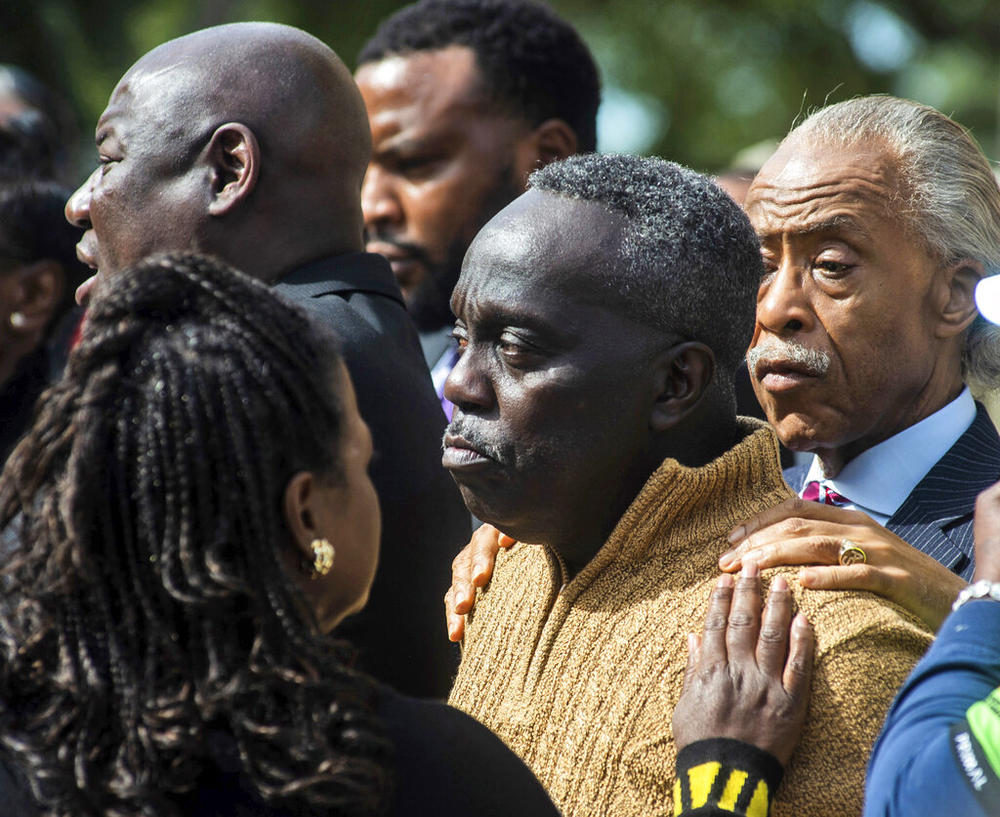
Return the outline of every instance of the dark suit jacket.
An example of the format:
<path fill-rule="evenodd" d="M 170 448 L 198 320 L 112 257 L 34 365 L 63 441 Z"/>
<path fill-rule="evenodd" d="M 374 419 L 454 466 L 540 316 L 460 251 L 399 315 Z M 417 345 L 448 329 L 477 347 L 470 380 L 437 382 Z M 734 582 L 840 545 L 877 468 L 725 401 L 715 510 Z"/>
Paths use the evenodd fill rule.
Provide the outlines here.
<path fill-rule="evenodd" d="M 887 528 L 905 541 L 932 557 L 967 580 L 971 579 L 974 568 L 973 517 L 977 494 L 1000 479 L 1000 438 L 984 407 L 977 403 L 976 416 L 971 426 L 921 480 L 886 524 Z M 801 491 L 809 466 L 802 465 L 784 470 L 785 479 L 795 492 Z"/>
<path fill-rule="evenodd" d="M 387 262 L 379 255 L 360 253 L 319 260 L 293 271 L 274 286 L 277 292 L 311 311 L 341 337 L 343 354 L 356 390 L 360 412 L 372 431 L 375 451 L 371 474 L 380 500 L 383 522 L 381 559 L 368 605 L 363 612 L 346 620 L 337 630 L 359 648 L 362 667 L 380 680 L 410 695 L 444 698 L 449 691 L 458 653 L 446 638 L 442 598 L 449 585 L 451 559 L 469 539 L 471 519 L 450 476 L 441 465 L 441 440 L 446 422 L 423 359 L 417 335 Z"/>

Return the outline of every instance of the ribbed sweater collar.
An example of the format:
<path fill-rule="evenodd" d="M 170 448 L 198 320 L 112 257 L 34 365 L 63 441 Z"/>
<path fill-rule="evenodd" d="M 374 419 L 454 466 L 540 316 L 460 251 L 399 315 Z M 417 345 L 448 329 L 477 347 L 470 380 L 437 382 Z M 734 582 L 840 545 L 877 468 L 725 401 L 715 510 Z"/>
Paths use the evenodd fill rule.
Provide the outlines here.
<path fill-rule="evenodd" d="M 680 588 L 718 571 L 719 541 L 725 541 L 730 530 L 744 520 L 793 495 L 783 479 L 777 440 L 770 426 L 758 420 L 742 417 L 737 421 L 744 438 L 718 458 L 701 467 L 687 467 L 668 457 L 649 479 L 618 522 L 605 544 L 562 591 L 567 601 L 582 592 L 607 565 L 638 564 L 653 558 L 662 559 L 676 567 L 669 579 L 669 586 Z"/>

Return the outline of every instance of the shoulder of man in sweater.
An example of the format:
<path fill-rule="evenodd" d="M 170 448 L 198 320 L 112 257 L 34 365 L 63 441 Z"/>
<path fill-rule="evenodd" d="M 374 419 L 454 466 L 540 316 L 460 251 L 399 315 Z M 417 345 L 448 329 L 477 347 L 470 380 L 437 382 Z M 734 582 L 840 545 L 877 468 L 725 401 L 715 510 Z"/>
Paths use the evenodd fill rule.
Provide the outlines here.
<path fill-rule="evenodd" d="M 802 587 L 796 579 L 799 567 L 780 567 L 762 571 L 765 587 L 776 575 L 785 575 L 792 592 L 796 608 L 810 619 L 816 629 L 818 661 L 828 651 L 845 642 L 874 635 L 879 630 L 890 630 L 899 642 L 900 652 L 906 654 L 915 653 L 919 658 L 933 640 L 933 634 L 920 619 L 902 607 L 889 600 L 866 591 L 844 590 L 815 590 Z"/>
<path fill-rule="evenodd" d="M 541 546 L 518 542 L 509 548 L 502 548 L 497 556 L 491 581 L 485 587 L 476 589 L 476 604 L 469 614 L 463 641 L 463 656 L 476 641 L 478 632 L 477 620 L 489 619 L 491 629 L 501 623 L 495 616 L 503 616 L 503 625 L 513 631 L 532 626 L 533 620 L 545 612 L 538 608 L 540 602 L 557 594 L 562 584 L 561 566 L 552 552 Z"/>
<path fill-rule="evenodd" d="M 921 621 L 891 602 L 864 591 L 822 591 L 802 588 L 795 579 L 796 568 L 780 568 L 763 572 L 767 582 L 780 572 L 788 577 L 797 609 L 808 616 L 816 635 L 816 656 L 809 712 L 802 738 L 788 768 L 774 805 L 773 815 L 860 813 L 863 801 L 863 785 L 870 752 L 893 698 L 934 637 Z"/>

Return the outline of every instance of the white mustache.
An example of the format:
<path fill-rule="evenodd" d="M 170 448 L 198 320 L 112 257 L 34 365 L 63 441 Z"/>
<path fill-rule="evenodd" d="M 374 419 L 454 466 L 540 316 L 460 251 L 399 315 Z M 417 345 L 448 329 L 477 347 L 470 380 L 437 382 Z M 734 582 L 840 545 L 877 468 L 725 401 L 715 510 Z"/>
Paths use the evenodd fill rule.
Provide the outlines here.
<path fill-rule="evenodd" d="M 807 347 L 793 341 L 787 341 L 771 338 L 761 344 L 750 349 L 746 356 L 749 372 L 755 373 L 758 363 L 762 361 L 769 362 L 779 361 L 784 362 L 794 362 L 800 364 L 808 369 L 810 374 L 818 376 L 826 373 L 830 365 L 830 355 L 824 351 Z"/>

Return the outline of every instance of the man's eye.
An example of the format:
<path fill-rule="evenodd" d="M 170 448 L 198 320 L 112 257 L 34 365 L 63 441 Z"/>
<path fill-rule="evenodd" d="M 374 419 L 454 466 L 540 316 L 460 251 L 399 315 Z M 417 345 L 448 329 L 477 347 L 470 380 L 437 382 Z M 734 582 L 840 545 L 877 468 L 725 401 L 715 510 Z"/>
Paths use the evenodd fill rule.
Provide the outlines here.
<path fill-rule="evenodd" d="M 759 286 L 764 287 L 768 285 L 773 277 L 778 271 L 778 265 L 776 262 L 765 257 L 763 260 L 762 269 Z"/>
<path fill-rule="evenodd" d="M 503 333 L 497 343 L 498 350 L 507 362 L 517 365 L 533 360 L 539 354 L 537 349 L 531 344 L 519 337 L 510 333 Z"/>
<path fill-rule="evenodd" d="M 428 157 L 422 156 L 411 156 L 400 158 L 397 163 L 398 168 L 402 171 L 413 170 L 418 169 L 427 164 L 429 161 Z"/>
<path fill-rule="evenodd" d="M 467 348 L 468 344 L 468 338 L 466 337 L 464 329 L 456 328 L 452 331 L 451 336 L 458 346 L 459 350 L 463 350 Z"/>
<path fill-rule="evenodd" d="M 853 265 L 826 259 L 818 260 L 814 263 L 815 268 L 821 270 L 829 275 L 836 276 L 841 276 L 847 273 L 852 269 Z"/>
<path fill-rule="evenodd" d="M 403 176 L 412 180 L 417 180 L 429 177 L 436 171 L 440 161 L 439 157 L 429 156 L 415 156 L 400 159 L 397 163 L 397 171 Z"/>

